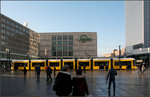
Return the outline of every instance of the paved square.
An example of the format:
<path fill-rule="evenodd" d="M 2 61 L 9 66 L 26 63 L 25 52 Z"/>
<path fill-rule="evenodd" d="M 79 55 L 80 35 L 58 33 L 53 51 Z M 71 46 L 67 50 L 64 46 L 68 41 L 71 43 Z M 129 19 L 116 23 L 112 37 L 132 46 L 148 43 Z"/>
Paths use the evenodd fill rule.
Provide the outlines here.
<path fill-rule="evenodd" d="M 1 85 L 1 96 L 36 96 L 45 97 L 56 96 L 54 91 L 52 89 L 54 82 L 54 76 L 51 77 L 53 77 L 53 81 L 52 83 L 48 83 L 46 80 L 46 73 L 47 72 L 43 71 L 41 73 L 40 81 L 37 81 L 36 76 L 34 71 L 29 72 L 28 70 L 26 79 L 24 79 L 24 76 L 22 71 L 18 71 L 16 72 L 12 71 L 11 73 L 2 73 L 0 74 L 1 80 L 0 87 Z M 115 95 L 118 96 L 150 96 L 150 70 L 144 71 L 146 72 L 142 75 L 139 75 L 136 70 L 129 71 L 125 70 L 121 70 L 123 71 L 117 71 L 118 75 L 116 77 L 116 91 Z M 89 90 L 90 94 L 94 96 L 94 97 L 101 96 L 109 96 L 108 89 L 107 90 L 108 84 L 109 83 L 105 83 L 106 76 L 106 72 L 104 71 L 87 71 L 85 75 L 87 80 Z M 72 77 L 75 76 L 75 72 L 72 72 Z M 110 96 L 113 96 L 113 94 L 111 91 Z M 113 89 L 110 90 L 113 91 Z"/>

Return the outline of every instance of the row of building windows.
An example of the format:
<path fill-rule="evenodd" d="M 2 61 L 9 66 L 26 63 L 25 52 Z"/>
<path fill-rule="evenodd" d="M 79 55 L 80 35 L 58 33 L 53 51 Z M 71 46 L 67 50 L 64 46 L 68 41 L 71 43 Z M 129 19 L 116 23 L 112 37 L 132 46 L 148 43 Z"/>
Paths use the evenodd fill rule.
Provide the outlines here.
<path fill-rule="evenodd" d="M 52 52 L 52 56 L 73 56 L 73 52 L 65 52 L 60 51 L 56 52 Z"/>
<path fill-rule="evenodd" d="M 73 35 L 57 35 L 59 36 L 53 35 L 52 38 L 52 40 L 73 40 Z"/>
<path fill-rule="evenodd" d="M 52 41 L 52 45 L 63 45 L 61 44 L 66 45 L 73 45 L 73 41 Z"/>
<path fill-rule="evenodd" d="M 55 50 L 60 51 L 64 51 L 71 50 L 72 51 L 73 50 L 73 46 L 52 46 L 52 50 L 55 51 Z"/>

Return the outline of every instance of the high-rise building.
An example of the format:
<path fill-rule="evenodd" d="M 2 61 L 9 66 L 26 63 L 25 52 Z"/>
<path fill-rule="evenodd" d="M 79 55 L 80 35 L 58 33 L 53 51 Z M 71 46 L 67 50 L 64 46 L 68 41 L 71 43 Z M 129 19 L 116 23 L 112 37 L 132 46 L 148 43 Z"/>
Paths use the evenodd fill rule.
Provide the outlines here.
<path fill-rule="evenodd" d="M 51 33 L 40 33 L 40 56 L 43 58 L 47 57 L 50 58 L 86 58 L 97 57 L 97 33 L 95 32 L 55 32 Z"/>
<path fill-rule="evenodd" d="M 28 59 L 30 57 L 37 57 L 39 49 L 39 34 L 25 26 L 17 22 L 2 14 L 0 14 L 0 59 L 1 61 L 5 61 L 9 59 L 8 58 L 11 60 L 16 59 Z"/>
<path fill-rule="evenodd" d="M 133 50 L 141 48 L 149 48 L 150 46 L 150 1 L 148 0 L 143 0 L 131 1 L 127 0 L 126 2 L 125 0 L 125 19 L 126 25 L 125 23 L 126 27 L 126 53 L 132 53 Z"/>

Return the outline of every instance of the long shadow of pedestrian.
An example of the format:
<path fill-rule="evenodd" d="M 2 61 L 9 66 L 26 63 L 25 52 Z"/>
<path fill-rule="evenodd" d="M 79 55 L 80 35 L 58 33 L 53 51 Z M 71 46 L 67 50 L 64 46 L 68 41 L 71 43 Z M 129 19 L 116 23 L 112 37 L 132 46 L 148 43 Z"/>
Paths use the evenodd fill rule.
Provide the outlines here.
<path fill-rule="evenodd" d="M 111 92 L 112 91 L 108 90 L 108 96 L 111 96 Z M 114 90 L 113 91 L 113 96 L 117 96 L 114 94 L 116 94 Z"/>

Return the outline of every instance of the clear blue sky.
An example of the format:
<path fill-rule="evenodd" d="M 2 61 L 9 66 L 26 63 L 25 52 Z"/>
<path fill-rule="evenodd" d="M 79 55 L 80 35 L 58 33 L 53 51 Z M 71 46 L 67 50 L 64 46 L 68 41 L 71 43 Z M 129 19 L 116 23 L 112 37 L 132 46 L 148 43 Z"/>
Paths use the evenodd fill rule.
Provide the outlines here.
<path fill-rule="evenodd" d="M 98 44 L 98 49 L 97 47 L 98 52 L 98 56 L 100 56 L 104 54 L 112 52 L 112 50 L 116 48 L 118 49 L 118 46 L 121 45 L 121 47 L 125 47 L 125 2 L 123 1 L 79 1 L 56 1 L 58 2 L 50 1 L 3 1 L 1 4 L 1 13 L 5 15 L 22 24 L 23 24 L 24 20 L 28 22 L 28 27 L 33 30 L 37 32 L 88 32 L 97 32 Z"/>

